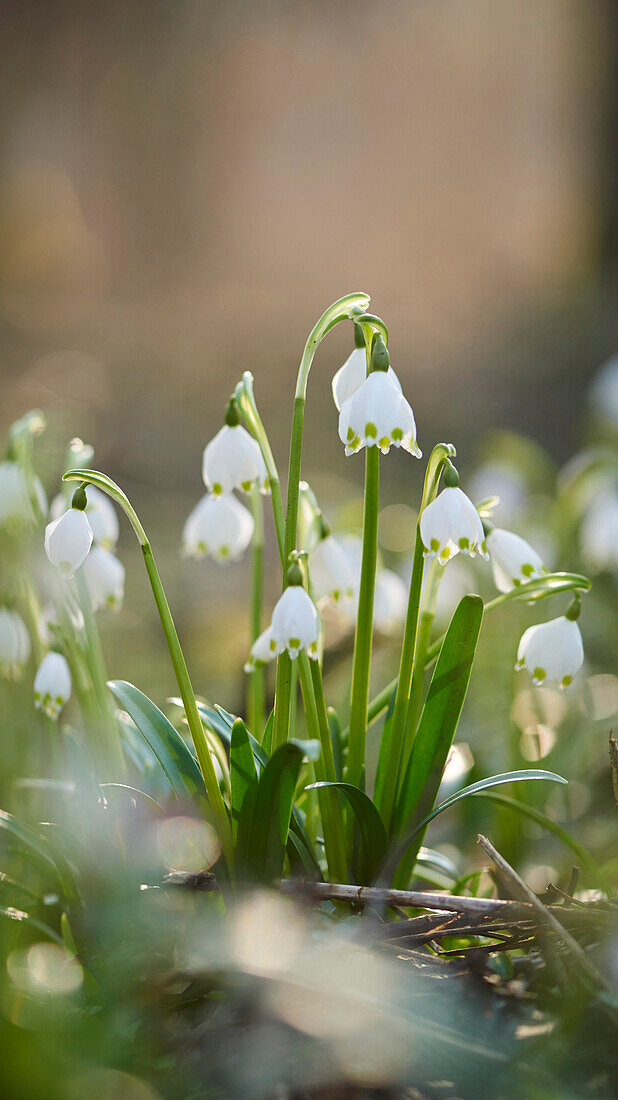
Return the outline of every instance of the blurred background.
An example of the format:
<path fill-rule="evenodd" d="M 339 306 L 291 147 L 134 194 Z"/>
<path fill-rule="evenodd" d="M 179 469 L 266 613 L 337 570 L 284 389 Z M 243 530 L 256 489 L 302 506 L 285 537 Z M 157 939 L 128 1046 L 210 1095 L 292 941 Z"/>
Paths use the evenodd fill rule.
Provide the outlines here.
<path fill-rule="evenodd" d="M 151 535 L 199 689 L 234 709 L 242 698 L 248 561 L 222 569 L 213 562 L 182 562 L 179 550 L 183 520 L 201 493 L 201 449 L 221 425 L 225 400 L 244 369 L 254 372 L 256 395 L 280 466 L 285 471 L 295 373 L 306 335 L 326 305 L 346 292 L 363 289 L 390 326 L 392 360 L 414 409 L 424 453 L 440 438 L 455 441 L 464 470 L 478 462 L 488 430 L 513 428 L 539 442 L 555 462 L 563 462 L 582 440 L 582 400 L 592 373 L 615 347 L 616 172 L 615 7 L 609 2 L 474 0 L 462 4 L 427 0 L 352 3 L 124 0 L 103 5 L 27 1 L 2 4 L 0 223 L 0 411 L 3 428 L 33 405 L 44 408 L 50 427 L 39 447 L 41 477 L 53 496 L 67 442 L 76 435 L 95 445 L 95 463 L 125 487 Z M 358 521 L 363 462 L 342 455 L 329 379 L 351 350 L 351 332 L 341 325 L 320 349 L 310 382 L 303 471 L 335 523 Z M 111 675 L 128 678 L 161 699 L 173 685 L 134 539 L 124 527 L 119 550 L 129 572 L 123 615 L 105 621 Z M 416 504 L 421 466 L 396 453 L 383 463 L 383 502 Z M 403 512 L 390 512 L 382 532 L 384 549 L 407 550 L 414 529 Z M 272 596 L 279 585 L 271 529 Z"/>

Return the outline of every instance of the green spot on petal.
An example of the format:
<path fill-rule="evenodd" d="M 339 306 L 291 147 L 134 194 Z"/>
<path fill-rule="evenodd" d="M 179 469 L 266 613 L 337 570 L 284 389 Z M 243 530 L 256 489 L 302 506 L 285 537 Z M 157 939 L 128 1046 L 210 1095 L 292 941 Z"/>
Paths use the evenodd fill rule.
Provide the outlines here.
<path fill-rule="evenodd" d="M 392 430 L 391 436 L 393 441 L 397 442 L 401 442 L 403 438 L 403 429 L 397 427 Z"/>
<path fill-rule="evenodd" d="M 366 437 L 375 439 L 377 436 L 377 429 L 376 425 L 372 422 L 367 422 L 365 426 L 365 433 Z"/>
<path fill-rule="evenodd" d="M 386 436 L 384 436 L 380 439 L 379 444 L 382 449 L 388 449 L 392 441 Z"/>
<path fill-rule="evenodd" d="M 347 433 L 347 439 L 350 443 L 356 438 L 355 433 L 351 426 L 350 428 L 349 426 Z"/>
<path fill-rule="evenodd" d="M 536 681 L 541 682 L 545 679 L 547 674 L 545 669 L 539 666 L 536 666 L 533 672 L 533 677 Z"/>
<path fill-rule="evenodd" d="M 243 491 L 248 492 L 250 491 L 252 482 L 250 481 L 252 480 L 246 480 L 241 483 L 241 487 Z"/>
<path fill-rule="evenodd" d="M 301 645 L 300 639 L 296 638 L 289 638 L 288 643 L 289 647 L 293 649 L 300 649 Z"/>
<path fill-rule="evenodd" d="M 534 568 L 532 564 L 526 563 L 521 566 L 521 572 L 526 578 L 531 578 L 534 572 Z"/>
<path fill-rule="evenodd" d="M 569 686 L 572 682 L 573 677 L 569 675 L 562 677 L 561 686 L 565 687 Z"/>
<path fill-rule="evenodd" d="M 222 485 L 220 483 L 216 482 L 217 483 L 213 483 L 212 490 L 213 494 L 216 495 L 221 495 L 223 491 Z"/>
<path fill-rule="evenodd" d="M 430 544 L 430 549 L 432 552 L 436 552 L 439 550 L 440 546 L 439 540 L 436 538 L 432 538 Z"/>
<path fill-rule="evenodd" d="M 458 543 L 460 550 L 464 551 L 470 548 L 469 538 L 463 537 L 459 539 Z"/>

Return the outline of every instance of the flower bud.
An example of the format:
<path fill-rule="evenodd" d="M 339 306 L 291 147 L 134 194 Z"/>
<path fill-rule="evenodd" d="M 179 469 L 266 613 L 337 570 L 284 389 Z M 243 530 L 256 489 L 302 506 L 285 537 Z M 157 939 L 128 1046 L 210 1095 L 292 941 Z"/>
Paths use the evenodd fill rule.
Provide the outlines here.
<path fill-rule="evenodd" d="M 229 494 L 234 490 L 250 491 L 253 485 L 257 485 L 263 493 L 268 490 L 268 475 L 259 445 L 244 427 L 239 424 L 232 426 L 226 423 L 204 449 L 202 471 L 204 483 L 214 496 Z"/>
<path fill-rule="evenodd" d="M 41 710 L 52 719 L 57 719 L 62 709 L 70 698 L 72 686 L 70 670 L 65 657 L 61 654 L 51 651 L 43 658 L 36 675 L 34 683 L 34 696 L 35 708 Z"/>
<path fill-rule="evenodd" d="M 189 556 L 200 558 L 208 554 L 216 560 L 223 562 L 237 559 L 248 547 L 254 532 L 254 521 L 251 514 L 234 496 L 228 495 L 217 497 L 207 493 L 198 503 L 187 518 L 183 533 L 183 550 Z"/>
<path fill-rule="evenodd" d="M 426 556 L 437 559 L 442 566 L 459 552 L 475 556 L 478 551 L 485 559 L 490 558 L 486 548 L 483 525 L 477 510 L 460 488 L 447 486 L 421 513 L 420 522 L 420 533 Z"/>
<path fill-rule="evenodd" d="M 378 333 L 374 336 L 371 353 L 371 370 L 374 371 L 384 372 L 388 371 L 390 364 L 390 358 L 388 349 L 382 335 Z"/>
<path fill-rule="evenodd" d="M 101 546 L 94 545 L 83 565 L 82 571 L 87 587 L 92 608 L 95 612 L 102 608 L 119 609 L 124 598 L 125 569 L 122 563 L 108 550 Z"/>
<path fill-rule="evenodd" d="M 70 579 L 87 557 L 93 541 L 93 534 L 85 511 L 74 508 L 70 508 L 57 519 L 48 524 L 45 530 L 45 550 L 48 558 L 66 579 Z"/>
<path fill-rule="evenodd" d="M 537 685 L 549 682 L 557 682 L 561 688 L 567 687 L 583 663 L 584 655 L 581 633 L 578 624 L 565 616 L 553 620 L 532 626 L 525 631 L 519 644 L 515 668 L 519 670 L 525 667 L 531 675 L 533 684 Z"/>
<path fill-rule="evenodd" d="M 0 610 L 0 674 L 7 678 L 14 679 L 19 677 L 30 657 L 31 645 L 29 633 L 22 619 L 18 613 L 3 606 Z"/>

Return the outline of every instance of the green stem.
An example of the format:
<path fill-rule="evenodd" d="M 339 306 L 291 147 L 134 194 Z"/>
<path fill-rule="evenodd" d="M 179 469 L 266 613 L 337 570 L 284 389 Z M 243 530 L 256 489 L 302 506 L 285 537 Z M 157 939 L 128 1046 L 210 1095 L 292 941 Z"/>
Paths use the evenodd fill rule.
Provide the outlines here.
<path fill-rule="evenodd" d="M 176 629 L 150 545 L 147 541 L 142 547 L 145 564 L 183 703 L 187 720 L 208 796 L 228 867 L 231 871 L 233 864 L 232 834 L 228 813 L 219 786 L 207 740 L 197 706 L 195 697 L 185 660 Z"/>
<path fill-rule="evenodd" d="M 377 446 L 366 447 L 365 483 L 362 554 L 358 609 L 353 658 L 350 712 L 350 726 L 348 752 L 347 781 L 360 789 L 364 782 L 365 747 L 368 711 L 369 682 L 372 647 L 373 615 L 377 553 L 380 461 L 380 452 Z"/>
<path fill-rule="evenodd" d="M 252 586 L 251 599 L 250 631 L 251 645 L 255 642 L 261 632 L 264 543 L 264 521 L 262 497 L 258 487 L 254 485 L 251 492 L 251 503 L 255 526 L 253 540 Z M 248 693 L 247 708 L 249 727 L 259 740 L 264 726 L 264 671 L 260 667 L 248 675 Z"/>
<path fill-rule="evenodd" d="M 311 735 L 319 738 L 322 750 L 321 755 L 315 765 L 316 775 L 319 781 L 336 782 L 337 780 L 322 681 L 321 669 L 317 660 L 308 659 L 306 652 L 299 656 L 299 673 Z M 342 812 L 340 798 L 336 789 L 318 788 L 318 794 L 324 834 L 325 850 L 330 880 L 334 882 L 346 882 L 348 875 Z"/>
<path fill-rule="evenodd" d="M 281 561 L 284 562 L 284 531 L 285 521 L 279 475 L 268 437 L 258 410 L 253 391 L 253 377 L 251 373 L 246 371 L 235 389 L 235 396 L 239 407 L 247 425 L 258 442 L 267 471 L 268 475 L 275 529 Z"/>
<path fill-rule="evenodd" d="M 405 775 L 421 710 L 427 652 L 435 615 L 435 608 L 439 585 L 443 575 L 443 568 L 435 559 L 429 566 L 426 592 L 423 600 L 417 636 L 414 659 L 411 689 L 407 713 L 401 769 L 401 775 Z"/>
<path fill-rule="evenodd" d="M 387 831 L 390 829 L 397 789 L 411 683 L 422 586 L 424 554 L 420 533 L 417 526 L 411 581 L 398 678 L 394 683 L 396 691 L 392 720 L 384 729 L 376 778 L 374 797 Z"/>

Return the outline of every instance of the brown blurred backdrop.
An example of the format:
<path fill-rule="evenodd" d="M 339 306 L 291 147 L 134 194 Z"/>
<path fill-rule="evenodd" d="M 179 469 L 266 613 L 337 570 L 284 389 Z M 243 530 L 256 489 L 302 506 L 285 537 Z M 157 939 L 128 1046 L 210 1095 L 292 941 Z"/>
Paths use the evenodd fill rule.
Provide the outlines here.
<path fill-rule="evenodd" d="M 234 0 L 21 1 L 1 4 L 0 387 L 2 426 L 35 404 L 49 414 L 50 429 L 41 449 L 46 483 L 52 493 L 65 442 L 77 434 L 96 445 L 96 463 L 126 487 L 152 534 L 202 689 L 232 704 L 242 682 L 229 666 L 245 652 L 244 613 L 238 600 L 248 585 L 246 562 L 223 571 L 210 563 L 180 565 L 178 550 L 183 519 L 201 491 L 200 458 L 203 445 L 219 427 L 226 397 L 243 370 L 249 369 L 279 463 L 285 467 L 295 371 L 307 332 L 329 302 L 350 290 L 366 290 L 391 329 L 391 357 L 414 408 L 424 451 L 438 438 L 454 439 L 465 466 L 485 429 L 506 425 L 532 435 L 562 460 L 577 443 L 582 398 L 589 375 L 614 346 L 615 160 L 615 5 L 603 0 L 410 0 L 246 3 Z M 362 461 L 343 457 L 329 394 L 329 378 L 351 349 L 350 332 L 337 330 L 319 352 L 310 385 L 303 469 L 333 510 L 360 491 Z M 130 570 L 126 610 L 112 626 L 116 637 L 110 670 L 154 690 L 160 642 L 134 546 L 125 530 L 120 551 Z M 413 499 L 420 473 L 405 455 L 384 462 L 384 500 Z"/>

